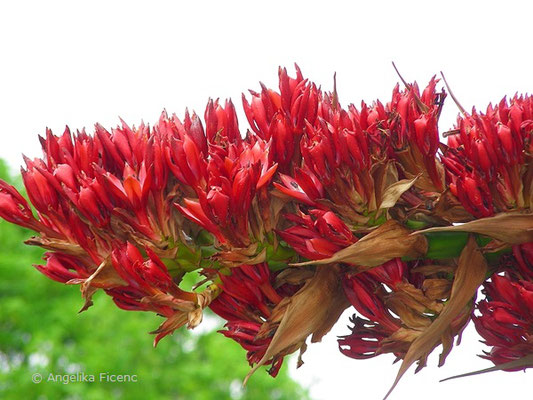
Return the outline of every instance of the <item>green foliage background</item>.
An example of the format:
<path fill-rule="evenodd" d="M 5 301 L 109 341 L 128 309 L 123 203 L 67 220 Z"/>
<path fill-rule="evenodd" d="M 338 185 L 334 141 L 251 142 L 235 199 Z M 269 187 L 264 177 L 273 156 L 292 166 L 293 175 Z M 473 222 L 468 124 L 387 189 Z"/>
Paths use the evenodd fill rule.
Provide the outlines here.
<path fill-rule="evenodd" d="M 244 391 L 241 387 L 242 379 L 249 370 L 244 350 L 234 342 L 215 332 L 198 333 L 181 330 L 161 341 L 156 349 L 152 347 L 153 336 L 146 333 L 159 326 L 161 318 L 151 313 L 129 312 L 118 309 L 104 292 L 95 295 L 95 305 L 85 312 L 78 314 L 82 301 L 78 286 L 68 286 L 49 280 L 31 266 L 40 262 L 43 250 L 24 245 L 23 241 L 32 234 L 28 231 L 0 220 L 0 399 L 191 399 L 205 400 L 238 399 L 308 399 L 308 393 L 288 377 L 286 365 L 282 369 L 278 377 L 273 379 L 263 370 L 255 374 Z M 69 374 L 79 372 L 97 375 L 103 372 L 114 374 L 137 374 L 138 383 L 73 382 L 68 384 L 47 381 L 49 374 Z M 11 181 L 5 164 L 0 159 L 0 178 Z M 33 373 L 42 373 L 43 381 L 38 384 L 32 383 Z M 20 188 L 20 177 L 14 183 Z"/>

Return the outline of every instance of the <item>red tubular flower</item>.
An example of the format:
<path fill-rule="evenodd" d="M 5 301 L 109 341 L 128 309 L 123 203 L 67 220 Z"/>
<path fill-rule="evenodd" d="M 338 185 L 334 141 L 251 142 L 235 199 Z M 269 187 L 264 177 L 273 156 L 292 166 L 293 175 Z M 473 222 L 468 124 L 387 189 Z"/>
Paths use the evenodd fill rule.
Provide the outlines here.
<path fill-rule="evenodd" d="M 40 212 L 46 214 L 50 209 L 54 210 L 58 210 L 59 205 L 59 201 L 57 193 L 55 189 L 43 174 L 42 169 L 38 168 L 41 163 L 40 160 L 31 161 L 26 159 L 27 170 L 22 169 L 21 172 L 23 180 L 25 186 L 30 200 L 36 209 Z"/>
<path fill-rule="evenodd" d="M 390 331 L 383 327 L 368 320 L 354 316 L 353 316 L 348 319 L 354 325 L 350 328 L 351 334 L 339 337 L 338 342 L 340 352 L 348 357 L 356 359 L 366 359 L 374 357 L 379 354 L 381 343 L 390 335 Z"/>
<path fill-rule="evenodd" d="M 260 361 L 268 348 L 272 339 L 270 335 L 264 336 L 261 331 L 263 324 L 271 315 L 272 311 L 283 299 L 283 290 L 273 289 L 274 277 L 265 262 L 254 266 L 246 265 L 232 268 L 229 276 L 220 274 L 223 292 L 210 304 L 210 308 L 218 315 L 227 320 L 225 326 L 226 330 L 219 331 L 226 336 L 234 340 L 242 346 L 247 352 L 247 359 L 251 366 Z M 282 357 L 278 359 L 271 360 L 266 364 L 273 364 L 268 373 L 275 377 L 281 367 L 283 361 Z"/>
<path fill-rule="evenodd" d="M 411 344 L 432 322 L 431 314 L 436 316 L 442 311 L 444 302 L 449 299 L 452 283 L 447 277 L 446 266 L 431 265 L 424 274 L 416 271 L 418 262 L 409 265 L 399 259 L 394 259 L 380 266 L 359 274 L 352 273 L 347 268 L 342 285 L 346 296 L 361 317 L 354 315 L 351 321 L 354 325 L 350 334 L 339 338 L 340 351 L 349 357 L 361 359 L 373 357 L 385 353 L 393 353 L 398 358 L 403 359 Z M 452 321 L 450 336 L 446 341 L 441 363 L 451 349 L 454 335 L 460 335 L 469 320 L 470 312 L 466 310 Z"/>
<path fill-rule="evenodd" d="M 296 224 L 282 231 L 277 231 L 280 237 L 285 241 L 301 255 L 309 259 L 316 260 L 330 257 L 338 251 L 356 242 L 356 239 L 350 230 L 341 219 L 336 216 L 333 212 L 316 209 L 311 209 L 307 215 L 301 211 L 297 215 L 291 214 L 285 215 L 286 219 Z"/>
<path fill-rule="evenodd" d="M 376 268 L 371 269 L 366 273 L 370 276 L 394 290 L 397 288 L 397 285 L 401 284 L 408 272 L 407 264 L 399 259 L 393 259 L 382 265 Z"/>
<path fill-rule="evenodd" d="M 315 84 L 311 83 L 304 79 L 298 67 L 296 65 L 297 75 L 295 79 L 289 77 L 286 69 L 279 69 L 279 82 L 280 94 L 268 88 L 261 84 L 262 92 L 258 93 L 250 90 L 252 97 L 250 104 L 243 93 L 243 107 L 248 120 L 254 133 L 261 138 L 268 141 L 272 141 L 272 147 L 275 151 L 272 160 L 280 165 L 281 171 L 288 172 L 292 161 L 298 164 L 298 160 L 293 160 L 294 156 L 298 157 L 297 153 L 300 139 L 306 122 L 313 124 L 317 115 L 320 98 L 320 93 Z"/>
<path fill-rule="evenodd" d="M 220 106 L 218 99 L 214 101 L 210 99 L 205 111 L 206 131 L 206 136 L 209 142 L 224 146 L 226 142 L 238 144 L 242 141 L 238 125 L 237 115 L 233 104 L 231 100 L 227 100 L 224 107 Z"/>
<path fill-rule="evenodd" d="M 473 109 L 472 114 L 459 117 L 457 126 L 460 133 L 448 137 L 448 148 L 442 158 L 448 179 L 454 185 L 450 185 L 467 211 L 478 217 L 488 216 L 492 214 L 529 206 L 530 196 L 531 175 L 524 166 L 529 156 L 529 145 L 532 130 L 526 118 L 531 118 L 533 107 L 532 97 L 513 97 L 510 107 L 505 98 L 496 106 L 489 105 L 485 113 L 480 113 Z M 468 191 L 478 187 L 473 196 L 467 196 Z"/>
<path fill-rule="evenodd" d="M 177 329 L 186 324 L 192 329 L 202 321 L 202 309 L 211 302 L 211 296 L 181 290 L 172 279 L 165 265 L 155 253 L 148 248 L 144 248 L 149 258 L 145 259 L 137 247 L 129 243 L 115 247 L 111 255 L 112 264 L 114 269 L 127 285 L 117 285 L 109 289 L 107 293 L 114 297 L 115 303 L 126 310 L 151 310 L 167 318 L 154 333 L 158 335 L 154 340 L 154 347 L 164 337 L 172 333 Z"/>
<path fill-rule="evenodd" d="M 262 323 L 241 321 L 228 321 L 225 325 L 226 330 L 218 331 L 225 336 L 232 339 L 241 345 L 247 352 L 247 359 L 250 365 L 252 365 L 260 361 L 264 355 L 271 341 L 271 338 L 256 339 L 260 330 Z M 273 377 L 276 377 L 283 363 L 283 357 L 273 360 L 271 360 L 265 364 L 272 366 L 268 369 L 268 373 Z"/>
<path fill-rule="evenodd" d="M 491 361 L 496 365 L 516 360 L 533 354 L 533 329 L 531 325 L 533 318 L 533 286 L 531 282 L 514 279 L 508 273 L 502 276 L 494 274 L 490 282 L 486 283 L 484 291 L 488 297 L 477 305 L 481 315 L 473 318 L 477 331 L 484 339 L 485 344 L 492 347 L 491 351 L 480 356 Z M 527 368 L 525 367 L 507 369 L 511 371 Z"/>
<path fill-rule="evenodd" d="M 279 176 L 283 185 L 275 182 L 273 184 L 280 192 L 302 203 L 310 206 L 319 207 L 319 204 L 314 201 L 324 197 L 324 189 L 322 184 L 318 178 L 313 172 L 299 168 L 295 168 L 292 177 L 287 175 L 281 174 Z"/>
<path fill-rule="evenodd" d="M 46 265 L 34 265 L 39 271 L 51 279 L 61 283 L 65 283 L 75 279 L 87 279 L 92 274 L 87 270 L 87 265 L 77 258 L 63 253 L 45 253 L 44 258 L 46 261 Z"/>
<path fill-rule="evenodd" d="M 375 206 L 375 198 L 373 180 L 370 173 L 373 162 L 379 159 L 370 157 L 370 134 L 361 128 L 360 115 L 352 105 L 350 113 L 342 108 L 336 98 L 336 93 L 326 94 L 320 97 L 318 115 L 314 124 L 306 121 L 304 133 L 300 142 L 300 149 L 303 159 L 303 168 L 294 167 L 291 177 L 280 175 L 283 185 L 275 183 L 277 189 L 303 203 L 318 208 L 325 208 L 324 203 L 316 200 L 323 199 L 327 200 L 330 207 L 347 219 L 354 222 L 371 208 Z"/>
<path fill-rule="evenodd" d="M 118 287 L 110 289 L 105 289 L 106 294 L 110 296 L 115 304 L 121 309 L 128 311 L 153 311 L 152 307 L 148 304 L 141 303 L 142 298 L 145 296 L 145 293 L 139 290 L 135 289 L 130 286 L 125 286 L 123 287 Z"/>
<path fill-rule="evenodd" d="M 513 246 L 513 255 L 517 262 L 517 266 L 518 272 L 523 280 L 533 281 L 533 243 L 525 243 L 525 244 Z"/>
<path fill-rule="evenodd" d="M 380 287 L 379 281 L 371 278 L 369 274 L 362 274 L 359 276 L 354 276 L 348 279 L 343 280 L 343 287 L 347 297 L 359 313 L 368 319 L 380 325 L 388 330 L 390 334 L 397 330 L 400 326 L 397 321 L 390 313 L 385 304 L 378 294 Z M 381 270 L 387 266 L 380 266 Z"/>
<path fill-rule="evenodd" d="M 269 267 L 264 263 L 252 266 L 246 265 L 236 268 L 232 268 L 232 273 L 228 276 L 219 273 L 222 282 L 222 286 L 225 292 L 231 297 L 249 305 L 261 312 L 261 316 L 266 318 L 270 317 L 271 309 L 269 305 L 279 303 L 282 299 L 271 286 Z"/>
<path fill-rule="evenodd" d="M 445 96 L 445 92 L 437 93 L 436 88 L 437 80 L 433 77 L 421 96 L 416 82 L 402 92 L 397 85 L 394 90 L 392 99 L 387 108 L 391 116 L 390 129 L 391 139 L 399 160 L 408 173 L 415 175 L 423 171 L 429 177 L 437 191 L 441 191 L 444 187 L 435 158 L 439 145 L 438 120 Z"/>
<path fill-rule="evenodd" d="M 207 186 L 209 190 L 203 190 L 197 189 L 198 200 L 184 199 L 184 205 L 175 204 L 178 209 L 187 217 L 215 235 L 221 243 L 227 243 L 236 247 L 245 247 L 251 244 L 248 220 L 249 211 L 257 191 L 269 184 L 277 168 L 277 164 L 272 165 L 269 156 L 270 148 L 266 142 L 259 139 L 252 143 L 248 141 L 235 143 L 228 143 L 225 148 L 218 147 L 211 153 L 206 167 L 207 175 Z"/>
<path fill-rule="evenodd" d="M 162 292 L 170 294 L 178 299 L 196 301 L 196 295 L 182 290 L 174 283 L 166 267 L 159 257 L 153 251 L 148 248 L 144 249 L 148 256 L 147 261 L 137 247 L 128 242 L 125 246 L 120 246 L 116 247 L 111 254 L 111 260 L 116 271 L 129 286 L 144 292 L 146 296 L 157 294 Z"/>
<path fill-rule="evenodd" d="M 313 124 L 317 115 L 320 93 L 314 83 L 310 83 L 304 79 L 298 66 L 295 64 L 296 71 L 297 75 L 295 79 L 289 77 L 286 68 L 279 68 L 279 85 L 281 97 L 282 108 L 291 115 L 292 122 L 297 131 L 303 129 L 305 121 Z"/>
<path fill-rule="evenodd" d="M 444 98 L 444 92 L 437 94 L 436 89 L 437 80 L 433 77 L 420 97 L 418 87 L 416 83 L 404 91 L 403 96 L 408 98 L 407 108 L 406 112 L 401 109 L 399 114 L 402 119 L 402 123 L 407 129 L 408 140 L 415 145 L 422 154 L 427 157 L 434 157 L 438 148 L 439 140 L 437 121 Z"/>
<path fill-rule="evenodd" d="M 352 175 L 357 175 L 366 169 L 370 167 L 372 161 L 369 154 L 370 136 L 375 133 L 375 129 L 379 124 L 378 119 L 385 116 L 378 113 L 377 109 L 373 109 L 369 117 L 367 105 L 362 102 L 362 112 L 358 111 L 353 104 L 348 107 L 348 111 L 344 110 L 338 102 L 336 92 L 330 94 L 326 93 L 320 103 L 319 116 L 314 126 L 308 125 L 306 130 L 307 140 L 302 143 L 302 153 L 306 162 L 314 172 L 320 175 L 326 174 L 330 176 L 335 171 L 348 167 Z M 320 162 L 319 158 L 313 155 L 312 149 L 317 146 L 323 150 L 318 153 L 323 154 L 324 161 Z M 376 153 L 376 159 L 380 158 Z"/>
<path fill-rule="evenodd" d="M 205 190 L 207 177 L 207 168 L 205 156 L 197 146 L 190 135 L 185 135 L 183 139 L 173 136 L 167 138 L 167 144 L 165 148 L 165 157 L 170 169 L 176 178 L 184 184 L 188 185 L 195 190 Z"/>
<path fill-rule="evenodd" d="M 455 184 L 450 184 L 450 188 L 452 192 L 461 202 L 467 211 L 473 215 L 479 217 L 487 217 L 493 215 L 494 213 L 492 201 L 492 196 L 485 181 L 475 174 L 469 176 L 466 173 L 462 178 L 457 180 Z"/>
<path fill-rule="evenodd" d="M 45 233 L 50 236 L 58 235 L 53 231 L 34 218 L 31 210 L 28 204 L 22 195 L 15 188 L 4 181 L 0 180 L 0 217 L 10 222 L 36 231 Z"/>
<path fill-rule="evenodd" d="M 352 333 L 338 338 L 339 349 L 343 354 L 351 358 L 360 359 L 364 359 L 374 357 L 380 354 L 383 343 L 388 338 L 401 327 L 401 321 L 393 317 L 383 301 L 377 294 L 380 287 L 379 283 L 375 280 L 370 278 L 368 274 L 364 273 L 363 274 L 342 280 L 344 291 L 349 301 L 364 318 L 358 317 L 355 315 L 349 320 L 354 324 L 350 329 Z"/>

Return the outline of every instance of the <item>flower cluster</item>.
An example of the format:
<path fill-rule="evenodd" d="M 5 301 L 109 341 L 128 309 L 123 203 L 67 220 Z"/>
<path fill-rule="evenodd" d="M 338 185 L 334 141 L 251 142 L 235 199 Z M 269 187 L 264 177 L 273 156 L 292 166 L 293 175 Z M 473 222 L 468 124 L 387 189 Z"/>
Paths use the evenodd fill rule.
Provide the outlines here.
<path fill-rule="evenodd" d="M 222 293 L 210 304 L 210 308 L 218 315 L 228 321 L 225 325 L 227 329 L 219 332 L 239 343 L 247 352 L 247 358 L 250 365 L 257 363 L 263 358 L 272 340 L 273 333 L 281 321 L 273 314 L 278 313 L 285 299 L 294 293 L 296 287 L 287 282 L 283 277 L 272 273 L 266 263 L 261 263 L 253 266 L 247 265 L 233 268 L 230 276 L 220 273 Z M 279 355 L 266 363 L 273 364 L 269 372 L 272 376 L 276 376 L 283 362 L 283 355 Z"/>
<path fill-rule="evenodd" d="M 450 190 L 461 202 L 467 211 L 476 217 L 487 217 L 499 212 L 531 207 L 532 184 L 533 176 L 530 165 L 533 152 L 533 98 L 514 96 L 509 103 L 505 98 L 495 106 L 490 105 L 484 114 L 473 109 L 472 113 L 459 116 L 456 131 L 448 137 L 448 147 L 442 159 L 446 166 Z"/>
<path fill-rule="evenodd" d="M 339 339 L 340 350 L 344 354 L 355 359 L 365 359 L 385 353 L 393 353 L 399 360 L 404 358 L 412 342 L 422 334 L 442 312 L 445 303 L 450 297 L 453 283 L 452 274 L 456 267 L 453 263 L 443 264 L 430 260 L 408 263 L 395 259 L 369 271 L 358 274 L 347 272 L 343 286 L 348 299 L 362 317 L 355 316 L 350 320 L 353 324 L 350 334 Z M 469 321 L 473 306 L 472 301 L 454 319 L 450 325 L 450 330 L 445 333 L 441 340 L 444 347 L 440 360 L 442 366 L 453 345 L 453 337 L 460 334 Z M 424 367 L 425 360 L 418 368 Z"/>
<path fill-rule="evenodd" d="M 487 344 L 493 348 L 482 357 L 492 360 L 497 365 L 511 363 L 533 354 L 533 243 L 528 244 L 514 247 L 513 252 L 514 262 L 510 263 L 516 268 L 510 268 L 502 274 L 494 274 L 484 286 L 486 298 L 478 304 L 479 316 L 474 317 L 474 322 L 477 330 Z M 528 365 L 510 366 L 506 370 L 519 370 L 527 366 L 533 366 L 531 361 Z"/>
<path fill-rule="evenodd" d="M 416 83 L 394 87 L 390 101 L 342 106 L 335 86 L 329 93 L 304 77 L 297 66 L 295 78 L 279 68 L 279 90 L 262 87 L 243 96 L 243 108 L 251 129 L 241 131 L 232 101 L 209 100 L 203 117 L 187 111 L 182 119 L 164 112 L 156 125 L 131 127 L 124 123 L 110 131 L 97 124 L 93 133 L 64 131 L 60 136 L 48 131 L 41 139 L 43 158 L 25 159 L 22 177 L 29 202 L 12 186 L 0 180 L 0 218 L 37 232 L 27 243 L 48 249 L 43 264 L 35 267 L 47 277 L 65 284 L 79 284 L 85 301 L 82 310 L 91 307 L 93 294 L 102 288 L 121 309 L 153 312 L 163 317 L 154 344 L 180 327 L 195 328 L 200 322 L 207 306 L 227 322 L 221 333 L 244 347 L 252 372 L 264 364 L 275 377 L 285 356 L 321 339 L 351 304 L 355 309 L 350 333 L 338 339 L 341 353 L 359 360 L 390 352 L 403 361 L 396 382 L 415 361 L 421 369 L 432 351 L 442 343 L 441 365 L 471 318 L 492 351 L 484 356 L 508 371 L 532 366 L 533 282 L 533 96 L 517 96 L 488 107 L 487 111 L 460 114 L 456 129 L 447 132 L 448 145 L 441 143 L 438 122 L 446 95 L 435 76 L 422 91 Z M 185 276 L 202 277 L 190 291 L 183 288 Z M 476 302 L 476 292 L 483 284 L 485 297 Z"/>

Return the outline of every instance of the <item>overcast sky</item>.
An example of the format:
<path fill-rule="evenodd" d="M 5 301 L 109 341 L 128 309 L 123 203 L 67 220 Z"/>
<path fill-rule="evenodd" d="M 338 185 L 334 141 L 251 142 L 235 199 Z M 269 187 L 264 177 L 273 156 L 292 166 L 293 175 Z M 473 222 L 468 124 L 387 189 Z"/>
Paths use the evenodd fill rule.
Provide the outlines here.
<path fill-rule="evenodd" d="M 41 154 L 37 137 L 48 127 L 60 134 L 67 123 L 73 129 L 85 127 L 90 131 L 97 120 L 107 127 L 116 126 L 119 116 L 131 124 L 156 122 L 163 108 L 182 116 L 185 106 L 202 113 L 208 97 L 232 98 L 239 108 L 241 92 L 258 88 L 259 79 L 269 86 L 277 86 L 277 65 L 291 67 L 297 61 L 305 76 L 331 90 L 333 73 L 337 71 L 337 86 L 342 104 L 381 99 L 388 102 L 393 87 L 398 79 L 390 64 L 393 59 L 406 79 L 424 84 L 442 69 L 464 108 L 486 106 L 516 92 L 531 92 L 533 87 L 533 68 L 531 20 L 533 8 L 525 1 L 451 1 L 441 2 L 419 1 L 304 1 L 227 2 L 133 1 L 21 1 L 0 3 L 0 156 L 16 169 L 22 163 L 21 152 L 33 157 Z M 531 397 L 531 373 L 499 373 L 439 384 L 438 380 L 453 374 L 491 366 L 476 356 L 483 347 L 471 326 L 461 346 L 452 352 L 444 368 L 437 369 L 436 351 L 429 361 L 428 367 L 416 376 L 408 372 L 393 394 L 392 399 L 463 399 L 473 395 L 486 400 Z M 304 357 L 305 365 L 297 371 L 291 366 L 291 375 L 309 388 L 315 399 L 381 399 L 396 375 L 398 365 L 391 366 L 392 357 L 382 356 L 372 360 L 358 361 L 347 358 L 337 351 L 335 335 L 347 333 L 349 311 L 323 343 L 310 346 Z M 451 128 L 458 112 L 449 98 L 441 118 L 441 131 Z M 241 129 L 245 131 L 246 123 L 241 119 Z"/>

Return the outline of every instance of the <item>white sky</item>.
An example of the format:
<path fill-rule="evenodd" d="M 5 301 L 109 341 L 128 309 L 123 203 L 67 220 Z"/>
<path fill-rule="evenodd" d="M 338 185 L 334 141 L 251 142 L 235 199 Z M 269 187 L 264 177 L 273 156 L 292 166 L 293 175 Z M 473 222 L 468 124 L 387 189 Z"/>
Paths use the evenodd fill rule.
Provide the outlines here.
<path fill-rule="evenodd" d="M 117 125 L 119 115 L 131 124 L 156 122 L 163 108 L 182 115 L 186 105 L 202 114 L 208 97 L 232 98 L 240 108 L 240 94 L 249 88 L 258 89 L 259 80 L 276 87 L 278 65 L 290 67 L 297 61 L 305 75 L 325 88 L 331 88 L 333 72 L 337 72 L 338 90 L 342 104 L 379 98 L 386 102 L 397 79 L 390 62 L 394 60 L 407 80 L 417 80 L 423 86 L 433 74 L 443 70 L 456 95 L 467 110 L 474 104 L 479 108 L 516 92 L 531 92 L 533 87 L 531 40 L 531 18 L 533 7 L 525 1 L 453 1 L 441 2 L 419 1 L 337 1 L 249 2 L 111 1 L 24 1 L 0 2 L 0 156 L 16 169 L 22 163 L 21 152 L 31 156 L 40 156 L 37 134 L 43 134 L 46 126 L 60 134 L 66 124 L 75 129 L 85 126 L 90 131 L 97 120 L 107 127 Z M 391 399 L 462 399 L 472 395 L 487 400 L 506 398 L 531 398 L 531 373 L 499 373 L 438 384 L 440 378 L 490 365 L 475 356 L 483 349 L 471 327 L 465 336 L 463 345 L 453 351 L 443 369 L 436 368 L 436 357 L 430 358 L 427 368 L 414 377 L 409 371 L 393 394 Z M 306 364 L 296 372 L 291 366 L 291 374 L 310 389 L 315 399 L 381 399 L 394 379 L 398 365 L 391 366 L 391 357 L 384 356 L 371 360 L 359 361 L 348 359 L 337 351 L 335 334 L 346 334 L 347 313 L 323 343 L 310 346 L 304 358 Z M 453 126 L 457 110 L 449 97 L 441 118 L 441 131 Z"/>

